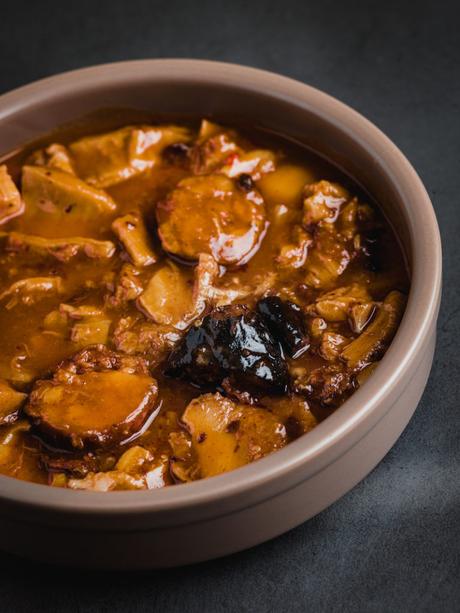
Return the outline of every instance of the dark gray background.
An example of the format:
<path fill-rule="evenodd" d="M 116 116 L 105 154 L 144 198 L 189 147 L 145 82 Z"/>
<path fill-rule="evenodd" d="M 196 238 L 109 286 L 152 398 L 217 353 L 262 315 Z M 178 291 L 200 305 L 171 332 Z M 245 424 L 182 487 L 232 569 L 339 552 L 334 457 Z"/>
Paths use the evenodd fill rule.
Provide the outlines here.
<path fill-rule="evenodd" d="M 81 0 L 77 2 L 0 2 L 0 93 L 47 75 L 82 66 L 130 58 L 183 57 L 209 58 L 247 64 L 282 73 L 321 88 L 362 112 L 396 142 L 418 170 L 433 200 L 443 236 L 444 254 L 444 294 L 439 325 L 438 348 L 429 384 L 414 418 L 389 455 L 358 487 L 316 518 L 278 539 L 241 554 L 189 568 L 139 574 L 81 573 L 27 563 L 0 553 L 0 610 L 5 611 L 207 611 L 460 611 L 460 478 L 459 357 L 458 352 L 460 299 L 458 266 L 460 167 L 460 26 L 454 2 L 333 2 L 329 0 L 260 2 L 141 1 L 115 2 Z"/>

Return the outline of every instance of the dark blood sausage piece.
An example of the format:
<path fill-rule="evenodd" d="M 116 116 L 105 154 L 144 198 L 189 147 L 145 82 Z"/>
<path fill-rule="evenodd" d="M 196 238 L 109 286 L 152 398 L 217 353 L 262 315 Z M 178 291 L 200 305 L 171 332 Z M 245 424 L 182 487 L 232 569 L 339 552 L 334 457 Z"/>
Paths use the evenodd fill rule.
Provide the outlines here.
<path fill-rule="evenodd" d="M 234 386 L 244 391 L 248 390 L 265 394 L 282 394 L 286 392 L 289 382 L 288 370 L 281 347 L 275 340 L 259 314 L 242 305 L 232 305 L 216 309 L 204 318 L 201 324 L 191 327 L 169 357 L 165 371 L 167 375 L 184 379 L 200 387 L 211 387 L 222 384 L 225 378 Z"/>
<path fill-rule="evenodd" d="M 280 341 L 288 355 L 293 358 L 299 357 L 309 346 L 309 338 L 306 330 L 304 318 L 301 309 L 295 304 L 289 301 L 285 301 L 278 297 L 274 296 L 270 296 L 260 300 L 257 305 L 257 309 L 267 325 L 274 337 Z"/>

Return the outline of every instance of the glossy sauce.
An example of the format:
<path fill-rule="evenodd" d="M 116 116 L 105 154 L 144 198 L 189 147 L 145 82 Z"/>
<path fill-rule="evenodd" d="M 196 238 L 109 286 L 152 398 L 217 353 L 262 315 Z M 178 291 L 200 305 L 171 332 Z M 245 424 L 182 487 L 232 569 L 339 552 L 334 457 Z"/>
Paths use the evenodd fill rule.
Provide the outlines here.
<path fill-rule="evenodd" d="M 118 352 L 140 355 L 148 361 L 150 375 L 158 384 L 155 417 L 126 441 L 101 448 L 59 449 L 20 411 L 17 419 L 0 427 L 0 472 L 17 478 L 79 489 L 133 489 L 152 488 L 217 474 L 261 457 L 303 434 L 336 409 L 370 373 L 388 345 L 395 329 L 381 341 L 381 345 L 351 369 L 341 351 L 370 327 L 377 316 L 388 313 L 394 328 L 402 315 L 401 304 L 388 298 L 392 291 L 407 294 L 409 283 L 401 249 L 389 224 L 357 184 L 311 151 L 260 130 L 240 128 L 238 142 L 243 151 L 267 150 L 273 153 L 274 167 L 251 180 L 243 178 L 234 190 L 254 189 L 263 199 L 265 211 L 264 231 L 240 262 L 220 266 L 220 276 L 215 282 L 220 298 L 209 300 L 199 317 L 185 320 L 182 326 L 170 324 L 176 316 L 171 301 L 181 316 L 196 280 L 196 261 L 163 251 L 157 228 L 157 205 L 166 201 L 181 180 L 196 174 L 177 150 L 169 159 L 163 151 L 153 166 L 102 189 L 116 205 L 115 211 L 59 223 L 55 217 L 26 208 L 24 213 L 0 226 L 0 231 L 58 239 L 81 237 L 114 242 L 117 251 L 109 258 L 92 258 L 79 255 L 66 261 L 33 253 L 30 249 L 12 250 L 5 247 L 5 235 L 0 240 L 0 294 L 5 294 L 0 303 L 0 333 L 2 340 L 0 377 L 17 391 L 28 395 L 37 380 L 49 378 L 63 360 L 98 342 Z M 207 312 L 226 303 L 243 304 L 253 313 L 262 297 L 273 295 L 297 306 L 303 315 L 308 344 L 291 358 L 283 351 L 290 375 L 289 393 L 262 393 L 249 389 L 233 390 L 220 383 L 207 385 L 165 375 L 165 365 L 172 348 Z M 165 287 L 166 311 L 162 322 L 154 321 L 138 298 L 117 304 L 114 298 L 122 267 L 133 262 L 111 227 L 114 220 L 134 211 L 143 218 L 157 262 L 133 268 L 141 292 L 146 292 L 151 278 L 160 271 L 151 299 L 159 301 L 158 288 Z M 6 159 L 7 168 L 18 187 L 21 183 L 21 169 L 32 152 L 54 142 L 64 146 L 87 134 L 97 134 L 135 123 L 159 125 L 156 117 L 113 111 L 57 132 Z M 334 212 L 334 196 L 329 199 L 331 214 L 329 220 L 305 224 L 305 186 L 321 181 L 338 183 L 351 194 Z M 231 399 L 231 406 L 217 399 L 224 419 L 236 414 L 222 432 L 207 420 L 202 431 L 193 433 L 197 404 L 183 417 L 190 400 L 215 392 Z M 6 294 L 15 283 L 28 278 L 61 279 L 59 291 L 40 289 L 38 300 L 32 292 Z M 353 299 L 345 290 L 346 306 L 334 304 L 334 297 L 315 307 L 332 290 L 351 287 L 362 297 Z M 346 220 L 343 211 L 355 195 L 359 198 L 360 214 L 372 220 Z M 340 263 L 324 285 L 316 284 L 317 267 L 327 266 L 328 258 Z M 191 147 L 195 146 L 200 122 L 181 122 L 192 135 Z M 320 370 L 313 380 L 308 375 L 322 368 L 328 373 L 329 396 Z M 79 315 L 78 307 L 92 307 L 99 315 Z M 154 334 L 170 335 L 172 343 L 164 347 Z M 351 318 L 364 324 L 362 330 L 352 329 Z M 280 264 L 283 252 L 287 262 L 296 257 L 297 264 Z M 336 236 L 348 233 L 351 238 L 341 244 Z M 96 478 L 101 472 L 111 475 L 104 483 Z M 232 428 L 239 428 L 237 452 Z M 292 342 L 303 343 L 291 329 Z M 130 448 L 135 448 L 130 457 L 122 455 Z M 337 231 L 325 227 L 330 222 Z M 352 253 L 348 245 L 358 245 Z"/>

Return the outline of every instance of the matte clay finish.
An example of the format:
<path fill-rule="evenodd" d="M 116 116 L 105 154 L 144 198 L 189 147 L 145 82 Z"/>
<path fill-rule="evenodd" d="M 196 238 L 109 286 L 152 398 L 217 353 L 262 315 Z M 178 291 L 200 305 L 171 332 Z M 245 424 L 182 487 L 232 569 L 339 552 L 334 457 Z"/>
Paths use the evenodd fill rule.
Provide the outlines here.
<path fill-rule="evenodd" d="M 5 152 L 91 110 L 107 106 L 123 106 L 152 109 L 162 112 L 226 115 L 267 126 L 313 146 L 350 172 L 374 195 L 396 228 L 411 266 L 412 284 L 407 309 L 398 333 L 374 375 L 338 411 L 310 433 L 280 451 L 249 466 L 212 479 L 153 492 L 118 492 L 103 494 L 53 489 L 0 476 L 1 547 L 27 556 L 67 563 L 107 567 L 149 567 L 192 562 L 239 550 L 275 536 L 313 516 L 351 488 L 373 468 L 397 439 L 416 407 L 431 366 L 441 281 L 441 248 L 436 220 L 427 193 L 408 161 L 382 133 L 354 111 L 312 88 L 273 74 L 231 65 L 187 60 L 158 60 L 114 64 L 68 73 L 21 88 L 0 98 L 0 132 Z"/>

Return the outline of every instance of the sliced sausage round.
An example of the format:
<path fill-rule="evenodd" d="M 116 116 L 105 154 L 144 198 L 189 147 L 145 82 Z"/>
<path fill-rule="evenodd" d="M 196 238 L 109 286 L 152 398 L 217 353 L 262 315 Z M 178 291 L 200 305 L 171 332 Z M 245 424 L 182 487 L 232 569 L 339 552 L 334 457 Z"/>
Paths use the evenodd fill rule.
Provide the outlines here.
<path fill-rule="evenodd" d="M 123 440 L 138 432 L 154 408 L 158 393 L 157 381 L 149 376 L 142 360 L 135 358 L 125 358 L 105 349 L 101 349 L 99 357 L 97 349 L 87 349 L 61 364 L 51 379 L 38 381 L 31 392 L 25 411 L 39 432 L 47 441 L 56 446 L 73 449 L 91 449 L 110 446 Z"/>
<path fill-rule="evenodd" d="M 266 217 L 264 201 L 260 194 L 254 189 L 248 191 L 240 188 L 234 180 L 219 174 L 190 177 L 182 180 L 166 199 L 158 204 L 156 211 L 159 235 L 164 249 L 169 252 L 185 259 L 196 260 L 201 252 L 213 255 L 217 262 L 224 265 L 240 265 L 248 261 L 258 247 L 266 228 Z"/>

